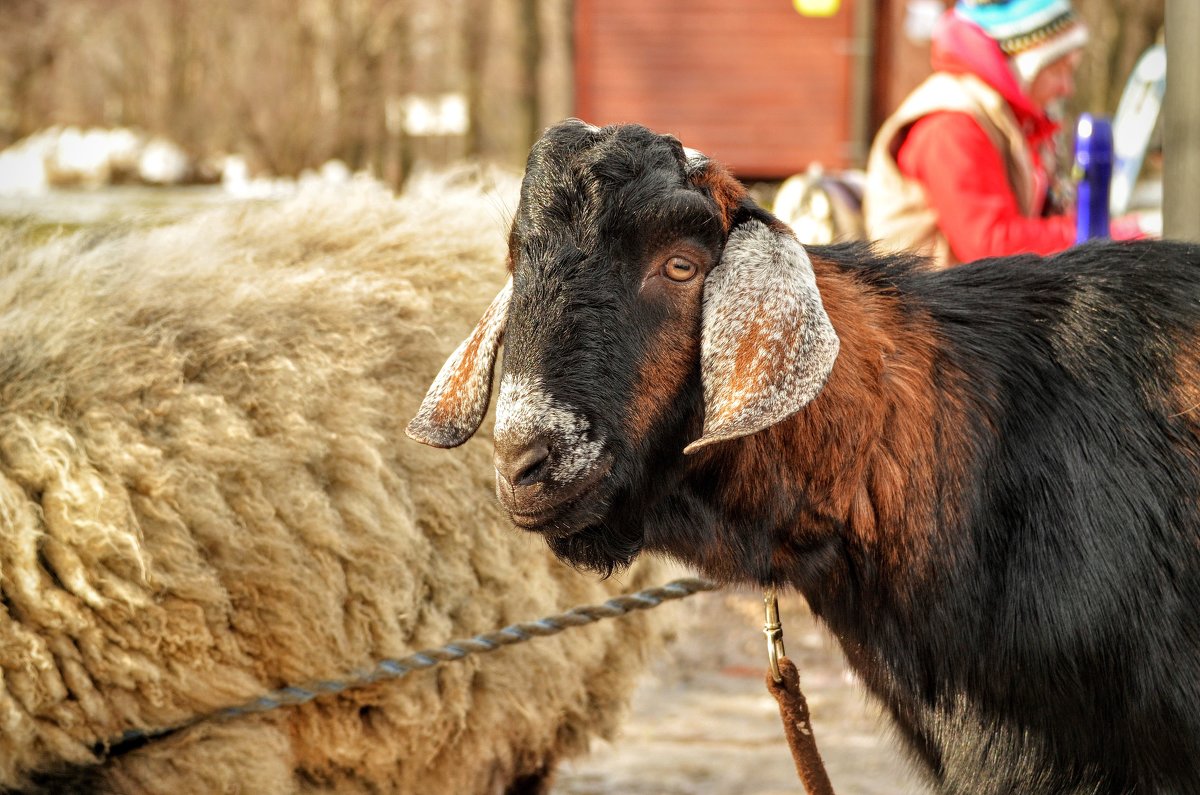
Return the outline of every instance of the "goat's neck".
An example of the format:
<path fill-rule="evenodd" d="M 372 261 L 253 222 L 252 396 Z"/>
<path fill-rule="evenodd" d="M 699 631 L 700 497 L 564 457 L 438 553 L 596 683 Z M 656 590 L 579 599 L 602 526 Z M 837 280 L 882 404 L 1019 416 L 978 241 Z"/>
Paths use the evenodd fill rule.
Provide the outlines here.
<path fill-rule="evenodd" d="M 947 497 L 962 490 L 949 480 L 966 476 L 956 464 L 965 448 L 961 407 L 954 402 L 956 372 L 941 356 L 935 335 L 920 311 L 906 311 L 895 297 L 867 287 L 833 265 L 817 261 L 818 282 L 828 314 L 842 342 L 838 360 L 820 396 L 791 420 L 742 440 L 718 447 L 698 462 L 689 482 L 693 499 L 703 504 L 699 516 L 710 516 L 710 540 L 701 559 L 684 554 L 712 575 L 723 579 L 791 584 L 803 591 L 813 605 L 883 600 L 893 605 L 908 602 L 931 572 L 932 548 L 957 521 L 958 506 Z"/>

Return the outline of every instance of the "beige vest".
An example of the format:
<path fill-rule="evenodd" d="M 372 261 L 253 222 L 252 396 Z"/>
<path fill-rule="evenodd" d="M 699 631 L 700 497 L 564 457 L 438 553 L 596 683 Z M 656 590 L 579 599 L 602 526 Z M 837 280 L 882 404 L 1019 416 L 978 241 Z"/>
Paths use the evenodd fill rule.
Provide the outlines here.
<path fill-rule="evenodd" d="M 915 121 L 933 112 L 954 111 L 969 113 L 986 133 L 1005 163 L 1008 180 L 1023 215 L 1032 216 L 1036 201 L 1033 162 L 1027 140 L 1007 101 L 993 89 L 975 76 L 935 73 L 917 88 L 882 126 L 873 143 L 868 160 L 864 208 L 867 237 L 879 241 L 884 250 L 913 251 L 933 258 L 936 267 L 947 267 L 957 263 L 946 238 L 938 227 L 936 213 L 928 205 L 922 185 L 899 172 L 896 155 L 904 134 Z"/>

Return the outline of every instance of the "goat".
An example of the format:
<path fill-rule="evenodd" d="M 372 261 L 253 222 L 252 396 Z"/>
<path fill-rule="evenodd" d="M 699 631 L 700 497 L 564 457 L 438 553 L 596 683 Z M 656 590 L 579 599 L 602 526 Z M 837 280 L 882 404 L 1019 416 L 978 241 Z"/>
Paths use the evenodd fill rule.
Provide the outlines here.
<path fill-rule="evenodd" d="M 407 432 L 435 447 L 459 445 L 481 424 L 501 339 L 505 348 L 494 435 L 497 495 L 515 526 L 539 533 L 567 563 L 608 573 L 646 549 L 682 560 L 721 581 L 795 587 L 838 640 L 865 686 L 883 702 L 936 788 L 951 793 L 1093 793 L 1200 792 L 1200 337 L 1200 246 L 1164 241 L 1079 246 L 1052 258 L 1014 255 L 935 272 L 914 257 L 878 254 L 862 242 L 805 249 L 717 163 L 639 125 L 596 128 L 572 119 L 548 130 L 531 151 L 509 243 L 509 281 L 474 332 L 446 363 Z"/>

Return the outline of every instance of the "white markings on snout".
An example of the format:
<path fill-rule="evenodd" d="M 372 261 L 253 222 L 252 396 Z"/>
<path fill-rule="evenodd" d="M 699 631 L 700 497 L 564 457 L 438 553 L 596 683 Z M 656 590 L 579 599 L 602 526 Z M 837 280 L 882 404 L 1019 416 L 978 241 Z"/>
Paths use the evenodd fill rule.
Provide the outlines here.
<path fill-rule="evenodd" d="M 549 438 L 551 453 L 549 474 L 555 483 L 569 483 L 584 475 L 599 459 L 604 446 L 604 439 L 589 440 L 588 433 L 591 427 L 587 419 L 568 405 L 554 399 L 544 388 L 539 379 L 505 374 L 502 382 L 496 410 L 495 438 L 499 441 L 511 441 L 520 444 L 543 434 Z"/>

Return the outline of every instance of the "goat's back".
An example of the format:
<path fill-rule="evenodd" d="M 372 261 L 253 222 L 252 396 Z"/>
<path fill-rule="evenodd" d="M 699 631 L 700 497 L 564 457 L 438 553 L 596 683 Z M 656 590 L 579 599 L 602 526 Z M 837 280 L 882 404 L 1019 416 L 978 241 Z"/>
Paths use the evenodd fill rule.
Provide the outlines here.
<path fill-rule="evenodd" d="M 995 792 L 1045 779 L 1045 792 L 1200 791 L 1200 625 L 1195 612 L 1200 593 L 1200 246 L 1158 241 L 1080 246 L 1052 258 L 1018 257 L 987 260 L 944 271 L 927 271 L 916 261 L 888 257 L 863 260 L 861 247 L 821 251 L 900 304 L 936 336 L 941 383 L 968 407 L 966 435 L 972 455 L 945 463 L 938 492 L 961 502 L 961 518 L 942 529 L 941 570 L 921 623 L 890 665 L 900 682 L 887 693 L 901 725 L 952 792 Z M 1112 781 L 1097 772 L 1123 770 L 1127 778 Z M 1121 725 L 1122 731 L 1095 730 L 1102 723 Z"/>

